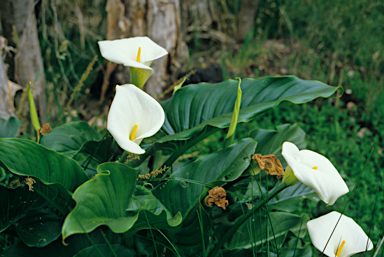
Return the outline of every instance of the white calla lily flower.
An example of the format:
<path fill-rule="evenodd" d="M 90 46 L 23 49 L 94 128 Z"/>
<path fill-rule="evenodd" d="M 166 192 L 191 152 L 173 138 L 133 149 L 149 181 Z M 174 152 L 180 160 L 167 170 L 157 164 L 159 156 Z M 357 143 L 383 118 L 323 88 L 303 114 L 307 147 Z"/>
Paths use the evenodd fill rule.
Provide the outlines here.
<path fill-rule="evenodd" d="M 111 105 L 107 122 L 107 128 L 121 148 L 131 153 L 138 154 L 142 154 L 145 152 L 139 145 L 143 139 L 154 135 L 163 125 L 165 118 L 164 110 L 158 102 L 149 95 L 131 83 L 122 86 L 116 85 L 116 94 Z"/>
<path fill-rule="evenodd" d="M 314 189 L 319 196 L 326 204 L 331 205 L 341 196 L 349 192 L 349 190 L 346 184 L 332 163 L 325 157 L 315 152 L 308 150 L 300 150 L 292 143 L 288 142 L 284 142 L 282 148 L 282 154 L 293 172 L 295 177 L 304 184 Z"/>
<path fill-rule="evenodd" d="M 373 245 L 371 241 L 360 226 L 351 218 L 334 211 L 330 213 L 309 221 L 307 224 L 308 231 L 313 244 L 319 251 L 324 252 L 325 255 L 332 257 L 347 257 L 360 252 L 368 251 L 373 249 Z"/>
<path fill-rule="evenodd" d="M 148 79 L 153 73 L 153 69 L 149 67 L 153 60 L 160 58 L 168 54 L 168 52 L 162 47 L 157 44 L 147 37 L 135 37 L 124 39 L 99 41 L 98 43 L 101 53 L 104 58 L 112 62 L 131 67 L 131 82 L 140 88 L 141 88 Z"/>

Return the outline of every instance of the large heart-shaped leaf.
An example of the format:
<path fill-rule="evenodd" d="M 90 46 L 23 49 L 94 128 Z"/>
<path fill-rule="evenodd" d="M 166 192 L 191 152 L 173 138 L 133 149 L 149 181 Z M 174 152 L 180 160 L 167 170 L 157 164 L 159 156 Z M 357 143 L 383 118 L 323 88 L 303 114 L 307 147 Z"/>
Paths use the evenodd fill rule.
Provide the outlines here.
<path fill-rule="evenodd" d="M 100 141 L 103 137 L 92 128 L 85 122 L 80 121 L 78 122 L 74 122 L 66 123 L 60 126 L 55 128 L 49 133 L 44 136 L 41 141 L 41 144 L 50 149 L 65 155 L 71 157 L 76 154 L 83 144 L 89 141 Z"/>
<path fill-rule="evenodd" d="M 89 177 L 95 176 L 96 172 L 97 166 L 105 162 L 111 161 L 114 154 L 117 150 L 118 146 L 111 136 L 107 136 L 99 141 L 89 141 L 84 143 L 81 148 L 72 158 L 78 162 L 82 166 Z"/>
<path fill-rule="evenodd" d="M 179 211 L 184 218 L 200 199 L 201 200 L 208 184 L 217 181 L 221 184 L 224 184 L 228 181 L 235 181 L 249 165 L 250 161 L 250 156 L 253 154 L 256 147 L 256 143 L 253 139 L 247 138 L 229 147 L 208 155 L 199 158 L 195 161 L 181 168 L 172 174 L 167 182 L 161 184 L 154 189 L 153 193 L 174 216 Z"/>
<path fill-rule="evenodd" d="M 29 190 L 27 186 L 12 189 L 0 187 L 0 206 L 3 206 L 0 210 L 0 231 L 7 229 L 10 225 L 14 225 L 16 231 L 20 238 L 26 245 L 36 247 L 42 247 L 50 243 L 59 237 L 61 230 L 61 225 L 63 220 L 49 210 L 42 208 L 47 207 L 45 199 L 35 192 Z M 46 195 L 54 200 L 56 200 L 57 196 L 51 193 Z M 61 203 L 64 208 L 67 204 L 57 201 Z"/>
<path fill-rule="evenodd" d="M 17 232 L 20 238 L 26 246 L 35 247 L 43 247 L 49 244 L 55 240 L 60 236 L 61 232 L 61 227 L 63 219 L 59 217 L 55 214 L 47 210 L 42 209 L 29 212 L 26 217 L 25 217 L 15 224 Z"/>
<path fill-rule="evenodd" d="M 67 217 L 64 223 L 62 231 L 63 239 L 65 239 L 71 235 L 81 233 L 87 233 L 102 225 L 107 226 L 116 233 L 121 233 L 125 232 L 131 228 L 138 218 L 137 214 L 130 216 L 126 216 L 126 209 L 135 189 L 137 176 L 136 171 L 126 165 L 119 163 L 104 163 L 98 167 L 98 173 L 95 178 L 88 181 L 82 185 L 74 192 L 73 197 L 77 204 L 73 211 Z"/>
<path fill-rule="evenodd" d="M 199 141 L 220 129 L 229 127 L 237 94 L 238 80 L 229 80 L 223 82 L 214 84 L 202 83 L 188 86 L 182 88 L 175 93 L 173 97 L 162 103 L 164 109 L 166 114 L 166 119 L 162 128 L 168 135 L 156 141 L 156 145 L 151 147 L 157 149 L 165 149 L 176 152 L 176 156 L 171 156 L 169 160 L 164 163 L 170 167 L 176 158 L 190 147 Z M 305 81 L 293 76 L 286 77 L 269 77 L 257 79 L 244 79 L 241 84 L 242 95 L 241 108 L 238 118 L 238 122 L 247 122 L 254 118 L 258 114 L 268 109 L 275 107 L 282 101 L 289 101 L 296 104 L 304 103 L 312 100 L 318 97 L 330 97 L 338 88 L 329 86 L 323 83 L 316 81 Z M 143 159 L 151 154 L 153 149 L 148 149 L 141 159 Z"/>
<path fill-rule="evenodd" d="M 176 138 L 185 139 L 196 131 L 200 131 L 204 126 L 196 128 L 200 124 L 205 123 L 215 127 L 223 128 L 228 126 L 231 120 L 233 108 L 236 99 L 238 82 L 237 80 L 229 80 L 227 81 L 215 84 L 202 83 L 185 87 L 177 91 L 174 96 L 163 105 L 166 112 L 166 121 L 163 127 L 166 132 L 170 135 L 185 131 L 186 132 Z M 245 122 L 250 120 L 254 115 L 277 105 L 284 100 L 290 101 L 294 103 L 302 103 L 310 101 L 318 97 L 329 97 L 338 89 L 317 81 L 305 81 L 293 76 L 286 77 L 269 77 L 257 79 L 243 79 L 241 85 L 242 92 L 241 109 L 238 120 L 240 122 Z M 193 128 L 193 131 L 186 131 Z"/>
<path fill-rule="evenodd" d="M 250 137 L 254 138 L 258 143 L 257 147 L 255 152 L 263 155 L 272 154 L 278 157 L 284 167 L 287 165 L 284 159 L 281 154 L 282 150 L 282 144 L 286 141 L 292 142 L 300 149 L 306 148 L 305 136 L 305 132 L 296 124 L 282 124 L 284 125 L 277 126 L 277 130 L 256 129 L 250 132 Z"/>
<path fill-rule="evenodd" d="M 120 253 L 122 249 L 119 247 L 116 248 L 113 244 L 117 243 L 121 243 L 121 238 L 112 233 L 108 233 L 109 231 L 105 228 L 95 230 L 87 235 L 75 235 L 71 237 L 66 240 L 66 245 L 64 245 L 61 238 L 59 238 L 50 244 L 46 246 L 41 248 L 33 247 L 29 247 L 22 243 L 21 242 L 13 245 L 4 251 L 0 251 L 0 257 L 38 257 L 47 256 L 68 257 L 72 257 L 81 252 L 82 249 L 86 249 L 92 246 L 100 247 L 98 252 L 94 247 L 93 250 L 96 250 L 93 256 L 98 257 L 104 257 L 104 253 L 106 256 L 112 252 L 107 250 L 106 250 L 104 246 L 100 245 L 111 244 L 113 249 L 116 254 Z M 133 252 L 132 250 L 129 250 L 129 254 Z M 92 249 L 84 252 L 92 251 Z M 125 256 L 132 256 L 130 255 L 122 255 Z"/>
<path fill-rule="evenodd" d="M 31 176 L 40 179 L 43 183 L 48 185 L 56 183 L 64 186 L 67 190 L 72 191 L 81 184 L 85 182 L 88 178 L 81 167 L 73 160 L 46 148 L 32 141 L 20 139 L 0 139 L 0 152 L 2 153 L 0 156 L 0 166 L 14 174 L 24 176 Z"/>
<path fill-rule="evenodd" d="M 0 186 L 0 205 L 3 208 L 0 208 L 0 232 L 1 232 L 8 228 L 12 224 L 16 223 L 20 219 L 24 217 L 28 211 L 38 208 L 46 201 L 36 193 L 34 193 L 28 190 L 28 187 L 20 187 L 16 189 L 11 189 Z"/>
<path fill-rule="evenodd" d="M 135 226 L 131 229 L 137 231 L 143 229 L 148 228 L 148 224 L 157 228 L 161 227 L 164 228 L 168 228 L 177 226 L 182 222 L 182 218 L 179 212 L 174 216 L 172 216 L 171 212 L 166 209 L 162 204 L 152 193 L 152 191 L 142 186 L 136 186 L 135 193 L 130 200 L 127 210 L 129 212 L 135 213 L 136 212 L 147 211 L 150 213 L 140 213 L 138 220 L 135 224 Z"/>

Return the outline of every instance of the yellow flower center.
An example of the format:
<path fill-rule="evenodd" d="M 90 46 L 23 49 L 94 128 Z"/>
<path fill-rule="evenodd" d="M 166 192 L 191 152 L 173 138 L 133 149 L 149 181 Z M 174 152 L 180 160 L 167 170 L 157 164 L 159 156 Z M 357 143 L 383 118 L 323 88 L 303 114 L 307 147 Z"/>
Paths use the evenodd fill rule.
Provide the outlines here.
<path fill-rule="evenodd" d="M 138 49 L 138 52 L 136 61 L 139 62 L 140 62 L 141 48 L 140 46 Z"/>
<path fill-rule="evenodd" d="M 345 242 L 345 240 L 343 240 L 341 244 L 336 253 L 336 257 L 340 257 L 339 256 L 344 246 Z"/>
<path fill-rule="evenodd" d="M 132 142 L 135 138 L 136 133 L 138 125 L 136 124 L 135 124 L 131 134 L 130 137 L 130 139 Z"/>
<path fill-rule="evenodd" d="M 312 169 L 317 170 L 318 168 L 318 166 L 314 166 L 313 168 L 312 166 Z"/>

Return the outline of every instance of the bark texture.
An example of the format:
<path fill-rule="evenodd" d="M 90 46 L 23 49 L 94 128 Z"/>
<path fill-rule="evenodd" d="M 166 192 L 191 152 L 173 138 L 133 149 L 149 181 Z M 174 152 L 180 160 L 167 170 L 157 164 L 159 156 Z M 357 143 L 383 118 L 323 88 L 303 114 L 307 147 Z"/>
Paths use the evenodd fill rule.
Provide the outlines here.
<path fill-rule="evenodd" d="M 13 104 L 13 98 L 10 86 L 6 73 L 6 67 L 1 56 L 1 48 L 0 51 L 0 118 L 2 118 L 6 120 L 8 120 L 10 116 L 15 116 L 15 110 Z"/>
<path fill-rule="evenodd" d="M 10 69 L 9 76 L 25 88 L 29 81 L 32 81 L 31 90 L 34 97 L 36 106 L 38 110 L 41 122 L 45 122 L 46 105 L 45 84 L 45 76 L 41 51 L 37 31 L 36 16 L 35 18 L 34 6 L 35 2 L 32 0 L 0 0 L 0 7 L 1 21 L 4 35 L 8 40 L 11 46 L 15 47 L 17 51 L 12 60 L 6 60 L 10 65 Z"/>
<path fill-rule="evenodd" d="M 183 0 L 181 3 L 181 7 L 183 32 L 185 33 L 185 42 L 193 42 L 197 39 L 202 40 L 205 42 L 211 41 L 212 42 L 227 44 L 231 44 L 235 43 L 233 33 L 236 27 L 235 24 L 235 17 L 228 12 L 228 7 L 225 1 L 207 0 Z M 203 48 L 210 47 L 205 44 Z"/>
<path fill-rule="evenodd" d="M 236 36 L 236 40 L 240 42 L 244 41 L 245 38 L 247 33 L 253 26 L 255 17 L 259 4 L 259 0 L 242 0 L 241 2 L 241 6 L 240 8 L 238 17 L 239 17 Z"/>
<path fill-rule="evenodd" d="M 179 0 L 123 0 L 125 8 L 125 16 L 127 20 L 123 22 L 126 27 L 126 37 L 143 36 L 148 36 L 155 42 L 166 49 L 169 54 L 164 57 L 154 61 L 151 66 L 155 72 L 146 83 L 144 87 L 145 91 L 157 99 L 166 86 L 170 86 L 171 82 L 175 81 L 181 67 L 188 56 L 188 50 L 183 38 L 181 30 L 180 8 L 180 4 Z M 124 73 L 128 74 L 128 68 L 126 68 Z"/>

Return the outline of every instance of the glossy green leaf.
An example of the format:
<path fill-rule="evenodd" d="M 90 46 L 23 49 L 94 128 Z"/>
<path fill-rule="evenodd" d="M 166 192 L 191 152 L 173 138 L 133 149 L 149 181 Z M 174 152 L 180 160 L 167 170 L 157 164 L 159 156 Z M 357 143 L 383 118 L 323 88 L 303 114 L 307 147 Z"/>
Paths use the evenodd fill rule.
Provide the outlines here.
<path fill-rule="evenodd" d="M 302 200 L 313 196 L 317 193 L 311 188 L 305 185 L 300 182 L 298 182 L 298 183 L 294 185 L 287 188 L 281 192 L 274 198 L 270 200 L 268 204 L 270 209 L 273 210 L 277 210 L 291 212 L 297 208 Z"/>
<path fill-rule="evenodd" d="M 175 240 L 174 244 L 178 251 L 181 256 L 198 256 L 205 251 L 208 252 L 207 245 L 209 244 L 212 233 L 213 225 L 211 221 L 207 211 L 200 206 L 193 209 L 183 221 L 181 225 L 180 231 L 175 235 Z"/>
<path fill-rule="evenodd" d="M 82 250 L 77 254 L 72 257 L 93 257 L 97 256 L 108 257 L 119 257 L 136 256 L 135 251 L 127 248 L 122 245 L 116 244 L 114 244 L 110 246 L 106 244 L 102 245 L 100 245 L 92 246 Z"/>
<path fill-rule="evenodd" d="M 58 216 L 50 211 L 41 209 L 29 212 L 26 217 L 25 217 L 15 224 L 18 235 L 22 242 L 28 246 L 33 247 L 43 247 L 49 244 L 55 240 L 60 236 L 61 232 L 61 227 L 63 219 L 58 217 Z"/>
<path fill-rule="evenodd" d="M 233 107 L 236 101 L 238 80 L 230 80 L 215 84 L 202 83 L 181 88 L 176 92 L 172 98 L 162 103 L 166 113 L 166 120 L 162 128 L 168 135 L 157 142 L 162 143 L 175 140 L 189 140 L 206 127 L 208 127 L 203 133 L 208 133 L 212 129 L 228 128 L 231 122 Z M 237 122 L 248 122 L 261 112 L 276 106 L 282 101 L 290 101 L 297 104 L 307 102 L 319 97 L 329 97 L 334 94 L 338 88 L 329 86 L 323 83 L 316 81 L 305 81 L 293 76 L 286 77 L 269 77 L 257 79 L 244 79 L 241 84 L 242 92 L 241 108 Z"/>
<path fill-rule="evenodd" d="M 67 190 L 72 191 L 81 184 L 85 182 L 88 178 L 81 167 L 73 160 L 46 148 L 32 141 L 20 139 L 0 139 L 0 152 L 2 153 L 0 156 L 0 166 L 14 174 L 22 176 L 30 176 L 38 178 L 46 185 L 57 183 L 63 185 Z"/>
<path fill-rule="evenodd" d="M 258 197 L 261 197 L 261 193 L 265 194 L 267 191 L 260 183 L 255 176 L 251 176 L 246 178 L 245 178 L 236 183 L 230 188 L 227 191 L 231 196 L 235 198 L 236 203 L 246 203 L 251 202 Z"/>
<path fill-rule="evenodd" d="M 152 191 L 142 186 L 137 186 L 134 195 L 130 199 L 127 209 L 128 212 L 136 213 L 135 212 L 147 211 L 149 213 L 139 213 L 139 217 L 135 225 L 131 230 L 137 231 L 143 229 L 148 229 L 148 220 L 152 227 L 161 228 L 169 228 L 177 226 L 182 222 L 182 218 L 179 212 L 174 216 L 172 216 L 171 212 L 166 209 L 162 204 L 152 193 Z"/>
<path fill-rule="evenodd" d="M 72 158 L 78 162 L 82 166 L 89 177 L 93 177 L 96 173 L 97 166 L 105 162 L 111 161 L 114 154 L 118 149 L 118 146 L 111 136 L 108 136 L 99 141 L 89 141 L 84 143 L 80 149 Z"/>
<path fill-rule="evenodd" d="M 17 133 L 20 126 L 22 125 L 20 121 L 15 117 L 11 117 L 7 120 L 3 120 L 5 119 L 0 118 L 0 138 L 14 138 Z"/>
<path fill-rule="evenodd" d="M 262 244 L 269 240 L 277 243 L 278 247 L 282 245 L 284 241 L 284 235 L 289 231 L 293 231 L 300 230 L 306 227 L 306 224 L 309 218 L 306 214 L 301 215 L 301 216 L 289 213 L 281 212 L 269 212 L 269 219 L 266 215 L 257 213 L 241 226 L 233 236 L 225 245 L 227 249 L 232 250 L 239 248 L 248 248 Z"/>
<path fill-rule="evenodd" d="M 63 244 L 61 237 L 56 240 L 50 244 L 46 246 L 41 248 L 33 247 L 29 247 L 24 244 L 20 243 L 15 244 L 6 250 L 2 252 L 0 250 L 0 257 L 40 257 L 44 256 L 67 257 L 72 257 L 77 254 L 82 250 L 92 246 L 92 241 L 98 246 L 107 244 L 107 239 L 110 244 L 118 243 L 122 240 L 112 233 L 108 233 L 104 227 L 103 229 L 98 229 L 88 235 L 75 235 L 71 237 L 66 240 L 66 245 Z M 102 255 L 95 254 L 92 256 L 99 257 L 105 257 Z M 107 237 L 106 239 L 102 233 Z"/>
<path fill-rule="evenodd" d="M 26 215 L 28 211 L 39 208 L 45 201 L 45 200 L 35 193 L 29 191 L 27 186 L 16 188 L 18 189 L 12 189 L 0 186 L 0 233 L 6 229 L 11 225 L 17 222 Z"/>
<path fill-rule="evenodd" d="M 207 187 L 210 183 L 217 182 L 222 185 L 229 181 L 235 181 L 249 165 L 249 160 L 256 147 L 256 143 L 253 139 L 247 138 L 226 148 L 219 151 L 199 158 L 195 161 L 179 169 L 172 174 L 167 182 L 161 184 L 154 189 L 153 193 L 170 212 L 174 215 L 180 212 L 184 218 L 196 204 L 203 199 L 208 189 Z"/>
<path fill-rule="evenodd" d="M 44 136 L 41 140 L 41 144 L 50 149 L 65 155 L 71 157 L 77 153 L 86 142 L 91 141 L 100 141 L 103 137 L 92 128 L 85 122 L 79 121 L 81 122 L 74 122 L 66 123 L 58 127 L 52 129 L 52 131 Z"/>
<path fill-rule="evenodd" d="M 281 156 L 282 148 L 282 144 L 286 141 L 292 142 L 300 149 L 306 148 L 305 136 L 305 132 L 296 124 L 282 124 L 284 125 L 277 126 L 277 130 L 256 129 L 250 132 L 250 137 L 254 138 L 258 143 L 255 153 L 259 153 L 263 155 L 272 154 L 279 158 L 284 168 L 287 166 L 285 159 Z"/>
<path fill-rule="evenodd" d="M 138 215 L 126 216 L 126 210 L 130 200 L 135 190 L 137 175 L 135 170 L 121 163 L 104 163 L 98 167 L 98 173 L 95 178 L 88 181 L 76 189 L 73 198 L 76 202 L 76 206 L 72 212 L 68 215 L 63 225 L 62 234 L 64 239 L 74 234 L 87 233 L 102 225 L 107 225 L 114 233 L 123 233 L 130 229 L 137 220 Z"/>

